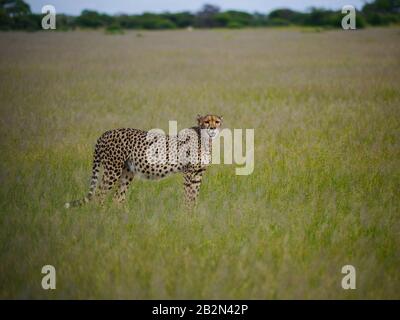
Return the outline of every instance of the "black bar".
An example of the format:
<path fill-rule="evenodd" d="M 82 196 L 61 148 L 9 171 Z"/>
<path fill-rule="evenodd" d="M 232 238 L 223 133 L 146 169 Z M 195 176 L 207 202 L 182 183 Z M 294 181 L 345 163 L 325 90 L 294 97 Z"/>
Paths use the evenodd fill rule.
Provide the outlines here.
<path fill-rule="evenodd" d="M 130 319 L 193 319 L 216 318 L 245 319 L 282 318 L 293 315 L 297 317 L 302 316 L 321 319 L 328 316 L 338 319 L 346 318 L 353 316 L 358 318 L 364 314 L 381 318 L 386 315 L 393 314 L 399 310 L 400 301 L 366 300 L 340 300 L 302 301 L 298 300 L 284 301 L 240 300 L 137 300 L 127 301 L 117 300 L 113 301 L 107 300 L 74 301 L 64 300 L 40 300 L 36 301 L 28 300 L 17 301 L 13 300 L 3 301 L 0 304 L 1 311 L 6 314 L 10 312 L 13 316 L 21 315 L 25 313 L 30 316 L 37 315 L 43 318 L 56 318 L 60 316 L 70 317 L 85 316 L 92 317 L 96 315 L 114 318 L 118 316 Z"/>

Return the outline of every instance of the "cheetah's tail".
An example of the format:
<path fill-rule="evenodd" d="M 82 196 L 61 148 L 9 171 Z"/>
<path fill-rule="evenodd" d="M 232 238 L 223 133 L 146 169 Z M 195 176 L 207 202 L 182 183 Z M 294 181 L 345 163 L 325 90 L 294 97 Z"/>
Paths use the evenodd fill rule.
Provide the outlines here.
<path fill-rule="evenodd" d="M 99 153 L 98 146 L 96 146 L 93 163 L 92 172 L 92 176 L 89 191 L 87 195 L 82 199 L 76 200 L 69 202 L 65 203 L 64 207 L 66 208 L 75 207 L 81 206 L 91 201 L 95 193 L 96 188 L 98 184 L 99 173 L 100 169 L 100 165 L 101 163 Z"/>

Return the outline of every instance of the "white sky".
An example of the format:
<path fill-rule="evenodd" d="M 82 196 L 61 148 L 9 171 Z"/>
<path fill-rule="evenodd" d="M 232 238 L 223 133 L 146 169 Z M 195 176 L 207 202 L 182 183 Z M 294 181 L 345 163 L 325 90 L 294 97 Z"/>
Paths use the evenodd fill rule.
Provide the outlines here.
<path fill-rule="evenodd" d="M 109 14 L 122 13 L 133 14 L 146 12 L 161 12 L 166 11 L 175 12 L 188 10 L 189 11 L 197 11 L 205 3 L 215 4 L 224 10 L 231 9 L 244 10 L 242 11 L 267 13 L 276 8 L 289 8 L 297 10 L 304 11 L 313 6 L 334 9 L 338 9 L 345 5 L 352 5 L 359 9 L 367 0 L 25 0 L 30 5 L 33 12 L 40 13 L 42 6 L 49 4 L 53 5 L 56 9 L 56 13 L 64 13 L 74 15 L 80 14 L 83 9 L 90 9 Z"/>

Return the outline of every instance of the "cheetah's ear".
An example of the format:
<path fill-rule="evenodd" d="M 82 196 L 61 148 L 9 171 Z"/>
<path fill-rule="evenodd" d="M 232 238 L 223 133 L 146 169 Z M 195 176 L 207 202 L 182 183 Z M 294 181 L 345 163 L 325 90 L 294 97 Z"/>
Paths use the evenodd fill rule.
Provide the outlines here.
<path fill-rule="evenodd" d="M 201 123 L 203 119 L 203 115 L 202 117 L 199 113 L 196 118 L 196 119 L 199 125 L 200 123 L 201 125 Z"/>
<path fill-rule="evenodd" d="M 220 121 L 223 122 L 223 116 L 219 116 Z"/>

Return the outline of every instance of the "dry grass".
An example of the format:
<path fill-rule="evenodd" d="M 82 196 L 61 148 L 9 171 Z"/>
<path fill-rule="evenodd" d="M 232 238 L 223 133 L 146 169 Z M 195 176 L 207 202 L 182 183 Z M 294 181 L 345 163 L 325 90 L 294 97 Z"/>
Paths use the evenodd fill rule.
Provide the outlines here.
<path fill-rule="evenodd" d="M 325 298 L 400 298 L 400 226 L 399 222 L 400 156 L 399 132 L 400 126 L 400 29 L 388 28 L 353 32 L 337 31 L 314 33 L 299 29 L 275 30 L 144 32 L 140 38 L 134 32 L 111 37 L 100 32 L 80 32 L 0 33 L 1 168 L 0 211 L 0 297 L 7 298 Z M 176 176 L 158 183 L 138 181 L 131 188 L 126 206 L 118 207 L 110 201 L 104 208 L 93 204 L 81 209 L 66 211 L 62 206 L 64 202 L 84 195 L 88 189 L 93 145 L 103 131 L 117 127 L 168 128 L 168 120 L 177 120 L 181 128 L 191 126 L 197 113 L 223 114 L 227 128 L 255 128 L 255 172 L 249 176 L 235 176 L 233 166 L 213 166 L 205 176 L 199 208 L 190 216 L 178 205 L 182 195 L 180 177 Z M 57 268 L 57 291 L 41 290 L 41 266 L 51 264 Z M 352 263 L 357 269 L 357 290 L 341 290 L 341 266 Z"/>

